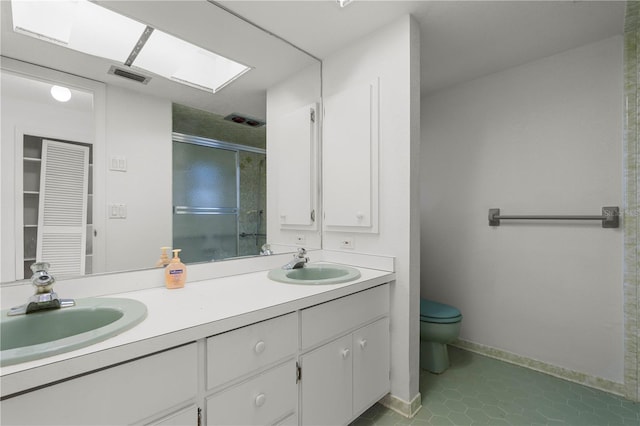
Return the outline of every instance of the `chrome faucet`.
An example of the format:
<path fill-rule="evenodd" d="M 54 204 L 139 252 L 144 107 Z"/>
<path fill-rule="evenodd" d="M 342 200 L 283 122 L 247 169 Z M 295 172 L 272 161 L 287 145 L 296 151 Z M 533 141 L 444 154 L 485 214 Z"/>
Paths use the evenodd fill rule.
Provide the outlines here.
<path fill-rule="evenodd" d="M 306 257 L 307 251 L 303 248 L 299 248 L 297 254 L 294 255 L 292 260 L 286 264 L 282 266 L 282 269 L 288 270 L 292 269 L 296 269 L 303 268 L 308 261 L 309 263 L 309 259 L 310 258 Z"/>
<path fill-rule="evenodd" d="M 269 255 L 273 255 L 274 253 L 275 252 L 271 249 L 270 244 L 263 244 L 260 251 L 260 255 L 268 256 Z"/>
<path fill-rule="evenodd" d="M 27 303 L 10 309 L 7 315 L 12 316 L 26 314 L 42 310 L 51 309 L 55 309 L 74 306 L 76 302 L 72 299 L 60 299 L 57 294 L 53 290 L 53 285 L 56 279 L 47 272 L 51 264 L 44 262 L 36 262 L 30 267 L 33 272 L 31 280 L 32 284 L 36 287 L 36 291 L 34 295 L 29 298 Z"/>

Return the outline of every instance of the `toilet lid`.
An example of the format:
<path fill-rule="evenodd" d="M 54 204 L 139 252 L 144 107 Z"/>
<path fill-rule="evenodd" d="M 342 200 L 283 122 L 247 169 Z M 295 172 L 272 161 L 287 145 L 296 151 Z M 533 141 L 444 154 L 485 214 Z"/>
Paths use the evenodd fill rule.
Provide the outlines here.
<path fill-rule="evenodd" d="M 459 310 L 452 306 L 426 299 L 421 299 L 420 304 L 420 313 L 421 319 L 430 322 L 456 322 L 461 320 L 462 316 Z"/>

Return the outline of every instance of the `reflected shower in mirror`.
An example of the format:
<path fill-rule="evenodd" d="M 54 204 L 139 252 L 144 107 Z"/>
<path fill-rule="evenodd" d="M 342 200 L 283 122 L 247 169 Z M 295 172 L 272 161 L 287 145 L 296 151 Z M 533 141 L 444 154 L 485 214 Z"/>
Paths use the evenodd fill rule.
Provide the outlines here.
<path fill-rule="evenodd" d="M 205 112 L 193 110 L 185 106 L 174 105 L 173 124 L 173 245 L 183 249 L 182 256 L 192 262 L 224 259 L 233 257 L 259 255 L 261 245 L 266 243 L 266 141 L 266 133 L 263 127 L 242 126 L 231 120 L 225 121 Z"/>

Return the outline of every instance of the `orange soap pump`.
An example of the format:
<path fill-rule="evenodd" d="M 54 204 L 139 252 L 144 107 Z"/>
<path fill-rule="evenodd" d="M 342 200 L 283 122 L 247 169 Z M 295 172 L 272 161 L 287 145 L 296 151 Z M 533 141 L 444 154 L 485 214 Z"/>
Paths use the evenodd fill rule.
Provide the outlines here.
<path fill-rule="evenodd" d="M 168 265 L 165 269 L 165 283 L 167 288 L 170 289 L 183 288 L 186 281 L 186 267 L 181 261 L 177 254 L 182 250 L 180 249 L 172 249 L 174 256 L 171 260 Z"/>

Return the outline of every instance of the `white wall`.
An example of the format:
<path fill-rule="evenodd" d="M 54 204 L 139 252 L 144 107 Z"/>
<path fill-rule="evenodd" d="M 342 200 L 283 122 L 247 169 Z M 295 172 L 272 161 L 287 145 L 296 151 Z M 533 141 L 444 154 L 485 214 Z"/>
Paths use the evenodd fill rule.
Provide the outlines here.
<path fill-rule="evenodd" d="M 8 87 L 4 86 L 0 109 L 1 115 L 0 178 L 2 211 L 0 231 L 1 250 L 2 256 L 0 263 L 0 282 L 14 281 L 18 275 L 22 280 L 22 269 L 17 268 L 15 260 L 17 231 L 15 224 L 16 182 L 22 182 L 16 179 L 16 163 L 20 160 L 16 151 L 17 144 L 21 145 L 21 141 L 16 142 L 17 132 L 39 136 L 90 143 L 94 142 L 94 126 L 93 115 L 91 111 L 82 111 L 65 107 L 53 100 L 49 103 L 35 102 L 28 99 L 8 96 Z M 69 84 L 77 83 L 77 79 L 68 79 Z M 17 74 L 29 78 L 29 74 Z"/>
<path fill-rule="evenodd" d="M 154 267 L 160 255 L 160 246 L 172 246 L 172 122 L 171 101 L 143 95 L 114 86 L 108 86 L 106 106 L 107 111 L 106 130 L 106 162 L 113 156 L 125 157 L 127 161 L 127 172 L 107 170 L 106 189 L 106 204 L 125 204 L 127 208 L 126 219 L 106 219 L 106 271 L 118 271 Z"/>
<path fill-rule="evenodd" d="M 418 160 L 419 137 L 419 27 L 411 17 L 406 16 L 323 60 L 323 96 L 328 97 L 354 86 L 368 83 L 376 78 L 380 77 L 379 204 L 379 234 L 323 232 L 323 249 L 341 250 L 340 241 L 345 237 L 353 239 L 355 252 L 395 256 L 396 283 L 392 286 L 391 309 L 391 363 L 392 395 L 408 403 L 418 394 L 419 376 L 418 360 L 419 346 L 419 257 L 418 183 L 416 163 L 411 160 Z M 332 166 L 325 164 L 324 169 Z"/>
<path fill-rule="evenodd" d="M 2 92 L 2 143 L 1 147 L 2 223 L 1 229 L 2 243 L 1 282 L 14 281 L 16 277 L 14 253 L 16 236 L 14 207 L 15 191 L 15 130 L 62 139 L 94 143 L 94 227 L 99 235 L 94 240 L 94 272 L 130 270 L 154 266 L 160 254 L 160 246 L 172 246 L 172 180 L 171 101 L 143 95 L 114 86 L 105 85 L 66 74 L 4 59 L 3 66 L 44 81 L 59 82 L 75 87 L 80 87 L 94 92 L 94 110 L 82 113 L 54 103 L 49 104 L 28 102 L 7 96 L 8 90 Z M 127 219 L 103 219 L 108 213 L 108 204 L 127 204 Z M 111 155 L 127 158 L 128 172 L 110 171 L 108 166 Z"/>
<path fill-rule="evenodd" d="M 599 215 L 602 206 L 622 206 L 622 37 L 614 37 L 462 84 L 422 100 L 422 296 L 457 306 L 464 316 L 460 339 L 496 348 L 564 368 L 621 383 L 623 379 L 622 229 L 602 229 L 599 223 L 523 223 L 503 222 L 499 228 L 488 227 L 488 208 L 500 208 L 503 214 L 570 214 Z"/>

